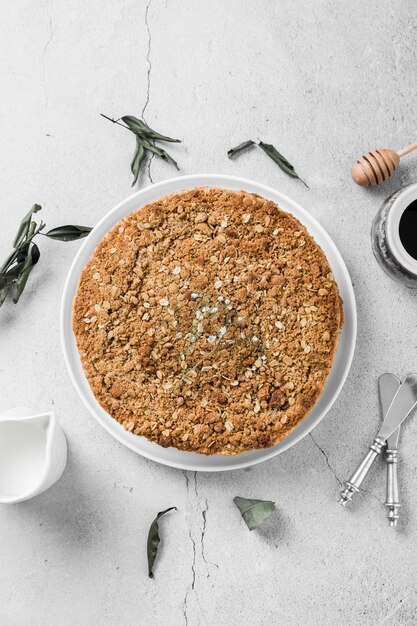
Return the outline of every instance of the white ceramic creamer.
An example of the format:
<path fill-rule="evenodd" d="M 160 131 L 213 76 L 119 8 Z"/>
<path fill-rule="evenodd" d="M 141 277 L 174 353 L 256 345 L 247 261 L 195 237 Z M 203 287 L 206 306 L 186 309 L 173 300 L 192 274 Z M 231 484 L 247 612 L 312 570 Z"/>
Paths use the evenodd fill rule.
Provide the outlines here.
<path fill-rule="evenodd" d="M 61 475 L 65 467 L 67 458 L 67 444 L 65 436 L 57 422 L 53 412 L 37 413 L 27 408 L 20 408 L 7 411 L 0 415 L 0 503 L 14 503 L 27 500 L 43 492 L 55 483 Z"/>

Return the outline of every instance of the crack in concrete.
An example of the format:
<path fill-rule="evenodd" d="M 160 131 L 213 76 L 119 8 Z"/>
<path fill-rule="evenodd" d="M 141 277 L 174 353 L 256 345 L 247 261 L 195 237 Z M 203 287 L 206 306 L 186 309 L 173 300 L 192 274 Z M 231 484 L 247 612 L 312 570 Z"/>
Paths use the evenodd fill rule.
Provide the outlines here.
<path fill-rule="evenodd" d="M 343 485 L 342 481 L 340 480 L 332 466 L 331 466 L 328 455 L 321 447 L 316 441 L 313 437 L 311 433 L 309 433 L 309 435 L 314 444 L 320 451 L 324 457 L 326 461 L 326 463 L 328 467 L 337 481 L 340 487 L 344 486 Z"/>
<path fill-rule="evenodd" d="M 189 527 L 189 537 L 192 543 L 193 547 L 193 562 L 191 567 L 192 569 L 192 579 L 191 586 L 188 588 L 184 598 L 183 607 L 183 613 L 186 625 L 188 625 L 188 597 L 195 589 L 196 574 L 195 570 L 196 556 L 196 545 L 194 540 L 192 536 L 191 530 Z"/>
<path fill-rule="evenodd" d="M 196 574 L 196 543 L 192 535 L 190 524 L 188 530 L 189 537 L 192 543 L 193 553 L 193 559 L 191 567 L 192 573 L 192 577 L 191 584 L 186 591 L 185 596 L 183 602 L 183 614 L 186 626 L 188 626 L 188 599 L 190 594 L 195 590 Z M 186 481 L 187 497 L 188 498 L 190 490 L 189 478 L 186 470 L 182 470 Z M 194 479 L 195 485 L 194 487 L 196 491 L 196 472 L 194 472 Z"/>
<path fill-rule="evenodd" d="M 206 558 L 205 551 L 205 543 L 204 543 L 207 526 L 207 514 L 209 509 L 208 500 L 207 498 L 204 498 L 205 508 L 201 510 L 203 522 L 202 526 L 200 542 L 201 548 L 201 555 L 205 565 L 206 569 L 206 577 L 209 579 L 211 575 L 209 565 L 213 566 L 219 569 L 219 565 L 216 563 Z"/>
<path fill-rule="evenodd" d="M 148 67 L 147 72 L 147 88 L 146 99 L 142 109 L 142 117 L 145 122 L 145 112 L 149 104 L 150 97 L 151 77 L 152 64 L 151 63 L 151 52 L 152 38 L 149 24 L 148 15 L 152 2 L 152 0 L 149 0 L 145 10 L 145 24 L 148 36 L 148 41 L 147 54 L 146 59 Z"/>
<path fill-rule="evenodd" d="M 202 510 L 203 525 L 201 534 L 201 538 L 200 542 L 201 546 L 201 555 L 204 562 L 206 566 L 207 578 L 210 577 L 210 572 L 208 566 L 208 562 L 205 556 L 205 550 L 204 541 L 206 529 L 207 522 L 208 502 L 207 498 L 205 498 L 205 509 Z"/>
<path fill-rule="evenodd" d="M 200 541 L 201 547 L 201 555 L 206 567 L 206 576 L 208 579 L 211 575 L 209 565 L 213 566 L 219 569 L 219 565 L 216 563 L 206 558 L 205 551 L 205 545 L 204 541 L 207 527 L 207 514 L 209 509 L 208 500 L 207 498 L 204 498 L 205 508 L 201 510 L 203 522 Z"/>
<path fill-rule="evenodd" d="M 148 45 L 147 50 L 146 61 L 148 66 L 147 73 L 147 86 L 146 97 L 145 102 L 142 109 L 142 118 L 146 123 L 145 113 L 150 101 L 151 80 L 151 76 L 152 66 L 151 59 L 152 37 L 148 17 L 149 11 L 153 0 L 149 0 L 145 10 L 145 24 L 148 36 Z M 151 154 L 148 161 L 147 170 L 149 179 L 152 184 L 154 183 L 151 173 L 151 166 L 154 158 L 154 154 Z"/>
<path fill-rule="evenodd" d="M 205 553 L 205 545 L 204 541 L 207 527 L 207 513 L 209 509 L 208 499 L 200 496 L 198 488 L 197 473 L 194 471 L 194 493 L 196 502 L 201 511 L 202 519 L 202 523 L 200 537 L 200 548 L 201 558 L 204 563 L 206 571 L 206 578 L 210 578 L 210 565 L 219 568 L 219 565 L 207 559 Z M 188 615 L 190 594 L 194 592 L 195 598 L 202 615 L 204 616 L 203 608 L 200 603 L 196 588 L 197 576 L 196 566 L 197 564 L 197 541 L 194 537 L 191 529 L 191 525 L 189 524 L 188 532 L 190 540 L 192 544 L 193 554 L 193 558 L 191 567 L 192 575 L 192 580 L 186 591 L 182 606 L 185 623 L 188 626 L 189 617 Z M 187 495 L 187 499 L 190 497 L 191 491 L 190 479 L 186 470 L 182 470 L 186 481 Z M 199 504 L 204 500 L 204 508 Z"/>
<path fill-rule="evenodd" d="M 194 488 L 198 505 L 200 502 L 200 500 L 204 500 L 204 504 L 205 508 L 201 508 L 202 519 L 203 521 L 200 539 L 201 555 L 206 567 L 206 577 L 209 578 L 210 574 L 209 565 L 213 565 L 217 568 L 220 568 L 218 564 L 208 560 L 205 555 L 205 548 L 204 541 L 207 525 L 207 514 L 209 507 L 207 498 L 202 498 L 198 491 L 197 477 L 197 473 L 195 471 L 194 476 Z"/>
<path fill-rule="evenodd" d="M 47 5 L 47 13 L 49 21 L 49 31 L 50 29 L 49 37 L 46 42 L 42 51 L 41 59 L 42 67 L 42 80 L 44 96 L 45 106 L 45 118 L 47 121 L 48 111 L 48 105 L 49 101 L 46 84 L 47 80 L 46 59 L 47 52 L 50 45 L 54 36 L 54 31 L 52 18 L 50 10 L 51 8 L 51 2 L 48 0 Z"/>
<path fill-rule="evenodd" d="M 151 165 L 155 155 L 153 154 L 149 157 L 147 170 L 148 172 L 148 176 L 151 183 L 154 184 L 154 181 L 151 174 Z"/>
<path fill-rule="evenodd" d="M 328 455 L 322 447 L 316 441 L 310 432 L 309 435 L 314 444 L 320 451 L 325 458 L 328 467 L 333 475 L 341 488 L 344 484 L 337 475 L 335 471 L 330 463 Z M 381 505 L 384 506 L 384 503 L 374 494 L 368 490 L 361 487 L 360 491 L 366 494 L 375 500 Z"/>

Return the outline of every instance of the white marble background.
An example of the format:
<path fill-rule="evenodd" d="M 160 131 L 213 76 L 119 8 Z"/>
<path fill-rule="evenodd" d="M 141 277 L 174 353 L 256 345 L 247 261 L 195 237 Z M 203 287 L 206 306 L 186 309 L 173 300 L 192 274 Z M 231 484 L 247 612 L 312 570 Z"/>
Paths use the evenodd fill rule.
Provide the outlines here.
<path fill-rule="evenodd" d="M 414 0 L 359 1 L 221 0 L 80 1 L 0 0 L 0 94 L 0 251 L 5 257 L 21 217 L 35 201 L 43 205 L 43 217 L 50 227 L 66 223 L 92 224 L 131 192 L 129 164 L 135 140 L 98 116 L 101 111 L 112 116 L 143 113 L 149 124 L 184 141 L 171 149 L 183 173 L 216 172 L 246 176 L 271 185 L 303 204 L 326 228 L 339 247 L 351 273 L 358 303 L 359 331 L 356 354 L 349 378 L 335 406 L 311 436 L 274 460 L 245 471 L 216 475 L 185 473 L 159 466 L 135 455 L 110 438 L 84 409 L 65 370 L 59 341 L 58 310 L 65 276 L 78 245 L 42 240 L 42 258 L 18 307 L 8 302 L 0 312 L 0 410 L 24 403 L 39 409 L 54 409 L 68 436 L 70 451 L 66 473 L 52 489 L 28 503 L 0 508 L 0 626 L 240 624 L 401 625 L 417 623 L 417 504 L 416 417 L 405 425 L 401 443 L 402 518 L 397 533 L 386 526 L 384 506 L 384 466 L 380 462 L 351 512 L 336 505 L 340 485 L 358 460 L 379 422 L 376 379 L 384 370 L 402 375 L 417 368 L 416 294 L 390 281 L 372 258 L 369 235 L 371 221 L 382 199 L 397 187 L 416 179 L 417 156 L 409 156 L 398 175 L 379 189 L 361 190 L 350 181 L 350 164 L 365 150 L 380 147 L 400 148 L 415 139 L 417 130 L 416 48 L 417 16 Z M 274 143 L 308 182 L 311 190 L 285 176 L 264 154 L 255 150 L 232 162 L 225 157 L 228 148 L 250 137 Z M 249 533 L 231 500 L 236 495 L 276 500 L 278 513 L 258 532 Z M 147 579 L 145 546 L 148 528 L 156 512 L 174 504 L 180 511 L 162 520 L 163 545 L 154 580 Z M 170 166 L 155 160 L 139 182 L 143 186 L 177 174 Z"/>

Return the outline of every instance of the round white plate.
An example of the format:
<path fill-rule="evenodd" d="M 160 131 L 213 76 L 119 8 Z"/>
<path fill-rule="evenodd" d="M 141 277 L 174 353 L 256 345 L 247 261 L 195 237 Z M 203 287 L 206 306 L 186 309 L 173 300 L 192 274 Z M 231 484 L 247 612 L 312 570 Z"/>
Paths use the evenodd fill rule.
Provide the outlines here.
<path fill-rule="evenodd" d="M 119 204 L 100 220 L 86 239 L 72 263 L 64 288 L 61 309 L 61 337 L 65 360 L 73 383 L 86 407 L 104 428 L 115 438 L 129 448 L 150 459 L 166 465 L 187 470 L 208 471 L 223 471 L 246 467 L 271 458 L 294 445 L 304 437 L 321 421 L 336 399 L 346 379 L 352 360 L 355 346 L 357 325 L 355 299 L 351 281 L 345 264 L 336 246 L 318 222 L 293 200 L 269 187 L 243 178 L 220 175 L 192 175 L 171 179 L 148 187 L 134 194 Z M 164 195 L 199 186 L 210 186 L 256 193 L 277 203 L 280 207 L 300 220 L 324 251 L 336 280 L 343 300 L 345 321 L 341 334 L 336 357 L 330 374 L 322 394 L 310 415 L 301 422 L 284 440 L 273 447 L 249 452 L 230 457 L 219 455 L 207 456 L 163 447 L 126 431 L 122 426 L 102 409 L 94 397 L 83 371 L 71 325 L 72 302 L 75 295 L 80 274 L 99 242 L 116 223 L 132 212 Z"/>

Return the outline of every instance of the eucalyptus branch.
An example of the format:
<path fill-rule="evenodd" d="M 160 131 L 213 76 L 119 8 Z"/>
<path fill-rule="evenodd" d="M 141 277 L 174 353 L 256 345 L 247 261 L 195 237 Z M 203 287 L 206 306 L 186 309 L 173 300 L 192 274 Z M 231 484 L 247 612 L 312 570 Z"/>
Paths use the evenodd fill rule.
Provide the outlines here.
<path fill-rule="evenodd" d="M 119 119 L 116 120 L 104 114 L 100 113 L 100 116 L 112 122 L 113 123 L 118 125 L 129 130 L 130 130 L 128 126 L 119 122 Z"/>
<path fill-rule="evenodd" d="M 173 165 L 179 169 L 175 160 L 163 149 L 155 145 L 155 141 L 161 141 L 173 143 L 179 143 L 180 139 L 174 139 L 165 135 L 163 135 L 149 127 L 144 120 L 139 119 L 134 116 L 124 116 L 118 119 L 114 119 L 106 115 L 101 113 L 102 117 L 130 131 L 135 135 L 136 143 L 136 149 L 131 164 L 131 171 L 133 175 L 133 179 L 132 186 L 134 186 L 139 178 L 140 170 L 146 156 L 150 153 Z M 121 119 L 124 123 L 119 122 Z"/>
<path fill-rule="evenodd" d="M 309 188 L 306 182 L 299 177 L 293 166 L 272 144 L 268 144 L 261 141 L 257 143 L 252 140 L 247 140 L 227 152 L 228 157 L 231 158 L 243 151 L 255 145 L 259 146 L 276 164 L 280 169 L 290 177 L 298 179 L 308 188 Z"/>
<path fill-rule="evenodd" d="M 25 287 L 30 274 L 39 260 L 40 256 L 40 251 L 37 245 L 33 240 L 38 235 L 42 235 L 52 239 L 63 241 L 71 241 L 83 238 L 91 231 L 90 227 L 71 225 L 62 226 L 43 233 L 46 224 L 41 220 L 39 224 L 33 219 L 33 215 L 41 210 L 42 206 L 35 204 L 21 222 L 12 245 L 13 249 L 0 267 L 0 308 L 8 295 L 12 295 L 14 304 L 18 302 Z"/>

